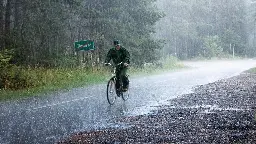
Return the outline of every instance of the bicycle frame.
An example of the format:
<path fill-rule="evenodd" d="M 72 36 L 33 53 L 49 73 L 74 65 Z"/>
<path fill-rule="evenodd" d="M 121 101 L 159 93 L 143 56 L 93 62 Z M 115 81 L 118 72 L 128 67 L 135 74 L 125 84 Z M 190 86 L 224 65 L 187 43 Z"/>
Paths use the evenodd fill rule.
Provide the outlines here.
<path fill-rule="evenodd" d="M 117 80 L 118 80 L 116 76 L 116 70 L 117 66 L 119 66 L 124 63 L 122 62 L 120 63 L 115 66 L 113 66 L 112 78 L 110 79 L 114 79 L 113 80 L 116 85 Z M 119 80 L 119 81 L 120 86 L 118 90 L 116 87 L 116 94 L 119 95 L 118 93 L 123 91 L 119 90 L 123 88 L 122 80 Z M 109 63 L 107 64 L 111 66 L 111 64 Z"/>

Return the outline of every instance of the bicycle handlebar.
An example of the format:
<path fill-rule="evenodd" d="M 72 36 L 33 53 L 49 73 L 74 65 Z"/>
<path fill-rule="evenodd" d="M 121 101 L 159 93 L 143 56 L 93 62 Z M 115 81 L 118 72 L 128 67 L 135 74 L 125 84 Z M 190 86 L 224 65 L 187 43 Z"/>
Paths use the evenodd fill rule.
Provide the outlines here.
<path fill-rule="evenodd" d="M 111 66 L 111 63 L 104 63 L 107 67 L 108 65 Z"/>
<path fill-rule="evenodd" d="M 111 66 L 113 64 L 109 63 L 105 63 L 105 65 L 107 65 Z M 120 63 L 119 63 L 115 66 L 118 66 L 124 63 L 122 62 Z"/>
<path fill-rule="evenodd" d="M 118 66 L 122 64 L 123 62 L 120 63 L 115 66 Z"/>

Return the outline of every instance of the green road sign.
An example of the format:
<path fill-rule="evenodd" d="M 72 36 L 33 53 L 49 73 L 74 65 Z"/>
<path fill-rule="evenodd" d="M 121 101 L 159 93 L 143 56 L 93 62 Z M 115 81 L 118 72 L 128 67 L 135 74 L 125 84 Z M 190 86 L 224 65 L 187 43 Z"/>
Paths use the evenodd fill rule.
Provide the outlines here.
<path fill-rule="evenodd" d="M 90 40 L 83 40 L 81 41 L 76 41 L 75 44 L 75 49 L 78 51 L 84 50 L 82 51 L 94 50 L 95 49 L 94 46 L 94 42 Z"/>

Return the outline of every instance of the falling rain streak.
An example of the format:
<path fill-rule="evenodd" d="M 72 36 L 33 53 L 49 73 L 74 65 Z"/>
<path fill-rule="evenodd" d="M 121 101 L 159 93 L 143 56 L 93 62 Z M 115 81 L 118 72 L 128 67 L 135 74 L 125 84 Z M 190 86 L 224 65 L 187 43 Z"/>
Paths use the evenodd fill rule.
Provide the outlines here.
<path fill-rule="evenodd" d="M 158 143 L 162 142 L 179 143 L 251 143 L 255 138 L 255 97 L 255 75 L 243 71 L 255 67 L 256 45 L 256 4 L 255 0 L 121 0 L 44 0 L 0 0 L 0 143 L 6 144 L 13 143 L 51 143 L 64 141 L 64 143 L 77 142 L 138 143 Z M 106 82 L 108 70 L 103 64 L 108 50 L 113 47 L 113 39 L 117 39 L 131 54 L 131 60 L 130 70 L 132 71 L 129 100 L 125 102 L 119 97 L 115 105 L 111 106 L 107 103 L 106 94 Z M 91 44 L 84 43 L 79 45 L 80 49 L 76 49 L 74 43 L 81 41 L 86 42 L 90 40 Z M 196 62 L 188 60 L 215 60 L 217 61 Z M 182 67 L 190 67 L 179 71 L 167 72 Z M 252 58 L 249 60 L 233 60 L 238 58 Z M 145 75 L 149 72 L 156 72 L 154 76 Z M 81 47 L 90 45 L 92 47 L 86 50 Z M 50 90 L 54 91 L 49 93 L 42 93 Z"/>

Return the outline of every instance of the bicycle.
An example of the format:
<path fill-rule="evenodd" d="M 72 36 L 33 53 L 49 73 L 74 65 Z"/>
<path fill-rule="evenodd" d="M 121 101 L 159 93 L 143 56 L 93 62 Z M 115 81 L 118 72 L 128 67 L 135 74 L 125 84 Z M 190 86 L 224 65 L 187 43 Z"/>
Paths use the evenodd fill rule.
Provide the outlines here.
<path fill-rule="evenodd" d="M 129 97 L 129 86 L 127 91 L 123 91 L 123 83 L 121 77 L 119 80 L 116 76 L 116 68 L 117 66 L 121 66 L 123 64 L 122 62 L 120 63 L 115 66 L 113 66 L 113 71 L 112 76 L 108 82 L 107 87 L 107 99 L 109 104 L 112 105 L 114 104 L 117 97 L 122 97 L 122 98 L 125 102 Z M 116 88 L 116 85 L 118 79 L 119 81 L 119 88 Z M 107 64 L 111 66 L 111 64 L 109 63 Z"/>

